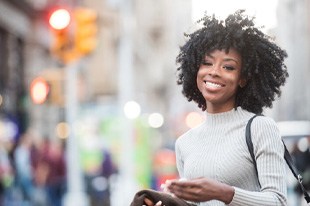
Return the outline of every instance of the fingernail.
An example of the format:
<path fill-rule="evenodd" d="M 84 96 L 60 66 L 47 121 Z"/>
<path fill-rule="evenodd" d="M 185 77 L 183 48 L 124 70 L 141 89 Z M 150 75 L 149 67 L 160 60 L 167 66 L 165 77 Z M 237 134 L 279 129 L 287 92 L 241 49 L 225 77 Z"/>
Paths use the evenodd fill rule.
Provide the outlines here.
<path fill-rule="evenodd" d="M 158 201 L 155 205 L 158 206 L 162 205 L 162 201 Z"/>
<path fill-rule="evenodd" d="M 166 180 L 165 184 L 166 182 L 166 186 L 167 185 L 171 184 L 171 180 Z"/>

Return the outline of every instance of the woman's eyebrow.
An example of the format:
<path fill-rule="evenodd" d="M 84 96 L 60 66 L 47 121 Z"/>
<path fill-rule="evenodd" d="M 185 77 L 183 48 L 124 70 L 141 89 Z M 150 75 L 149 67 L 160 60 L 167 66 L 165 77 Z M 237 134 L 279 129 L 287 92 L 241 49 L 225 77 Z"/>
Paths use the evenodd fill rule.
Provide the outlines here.
<path fill-rule="evenodd" d="M 237 59 L 231 58 L 224 58 L 225 63 L 227 61 L 232 61 L 238 64 L 239 64 L 239 61 Z"/>
<path fill-rule="evenodd" d="M 223 61 L 227 62 L 228 61 L 232 61 L 238 64 L 239 64 L 239 61 L 237 59 L 228 57 L 223 59 L 225 60 Z M 208 58 L 214 59 L 215 57 L 210 54 L 207 54 L 205 57 L 205 58 L 210 57 Z"/>

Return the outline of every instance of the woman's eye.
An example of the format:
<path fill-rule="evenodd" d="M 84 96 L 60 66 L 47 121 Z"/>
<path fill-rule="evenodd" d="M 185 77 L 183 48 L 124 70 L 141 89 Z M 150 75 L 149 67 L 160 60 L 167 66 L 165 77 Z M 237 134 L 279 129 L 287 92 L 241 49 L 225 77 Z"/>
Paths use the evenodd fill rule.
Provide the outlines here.
<path fill-rule="evenodd" d="M 226 66 L 222 67 L 225 68 L 227 70 L 234 70 L 234 67 L 232 66 Z"/>
<path fill-rule="evenodd" d="M 200 64 L 207 66 L 212 66 L 213 64 L 212 63 L 207 61 L 204 61 Z"/>

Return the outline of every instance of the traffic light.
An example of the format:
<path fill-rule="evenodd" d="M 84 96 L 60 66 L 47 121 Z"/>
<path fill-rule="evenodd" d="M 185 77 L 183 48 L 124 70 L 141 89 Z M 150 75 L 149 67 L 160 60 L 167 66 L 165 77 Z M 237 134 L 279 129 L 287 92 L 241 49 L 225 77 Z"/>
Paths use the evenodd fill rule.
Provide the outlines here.
<path fill-rule="evenodd" d="M 48 69 L 45 69 L 41 71 L 40 76 L 44 77 L 46 81 L 47 81 L 50 88 L 50 89 L 47 101 L 48 104 L 58 106 L 63 107 L 65 102 L 65 97 L 64 93 L 65 85 L 65 73 L 63 69 L 61 68 L 52 68 Z"/>
<path fill-rule="evenodd" d="M 97 23 L 97 12 L 91 9 L 87 8 L 77 8 L 74 10 L 75 30 L 74 45 L 75 49 L 81 56 L 86 55 L 93 51 L 95 48 L 97 44 L 97 32 L 98 28 Z"/>
<path fill-rule="evenodd" d="M 49 19 L 49 23 L 52 28 L 57 31 L 62 31 L 68 27 L 70 23 L 71 19 L 71 16 L 68 10 L 61 8 L 59 9 L 57 9 L 52 12 Z"/>
<path fill-rule="evenodd" d="M 71 50 L 72 44 L 72 38 L 70 32 L 71 32 L 69 26 L 71 22 L 71 15 L 69 11 L 69 10 L 62 8 L 58 8 L 54 10 L 50 13 L 49 20 L 49 26 L 51 27 L 51 31 L 53 36 L 53 41 L 51 47 L 51 52 L 57 57 L 63 61 L 67 61 L 67 56 L 68 50 Z"/>
<path fill-rule="evenodd" d="M 57 68 L 54 68 L 50 69 L 45 69 L 40 72 L 39 76 L 35 77 L 32 81 L 30 85 L 29 92 L 33 103 L 37 104 L 41 104 L 45 103 L 50 105 L 54 105 L 58 106 L 63 107 L 65 102 L 65 96 L 64 92 L 65 86 L 65 77 L 64 70 L 62 69 Z"/>
<path fill-rule="evenodd" d="M 47 99 L 49 93 L 49 89 L 50 89 L 48 84 L 46 80 L 42 77 L 37 77 L 31 82 L 30 87 L 30 94 L 32 101 L 36 104 L 40 104 L 44 103 Z"/>
<path fill-rule="evenodd" d="M 77 8 L 70 10 L 63 8 L 54 9 L 49 16 L 49 25 L 51 29 L 53 36 L 53 42 L 51 46 L 51 51 L 53 55 L 54 55 L 64 63 L 67 63 L 82 57 L 92 52 L 95 48 L 97 44 L 97 32 L 98 28 L 97 23 L 97 12 L 92 9 L 81 7 L 77 7 Z"/>

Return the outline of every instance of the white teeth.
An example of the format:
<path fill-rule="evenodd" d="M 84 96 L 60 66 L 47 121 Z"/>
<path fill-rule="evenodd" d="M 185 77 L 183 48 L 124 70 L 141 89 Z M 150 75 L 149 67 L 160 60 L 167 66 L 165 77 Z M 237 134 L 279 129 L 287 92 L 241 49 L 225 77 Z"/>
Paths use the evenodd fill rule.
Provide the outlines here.
<path fill-rule="evenodd" d="M 216 88 L 220 88 L 221 86 L 222 85 L 210 82 L 206 82 L 206 84 L 205 82 L 206 86 Z"/>

